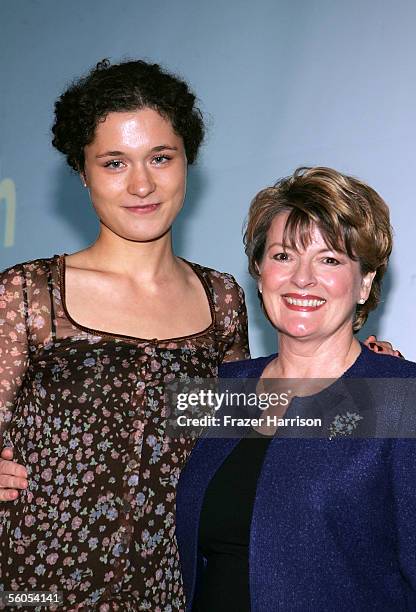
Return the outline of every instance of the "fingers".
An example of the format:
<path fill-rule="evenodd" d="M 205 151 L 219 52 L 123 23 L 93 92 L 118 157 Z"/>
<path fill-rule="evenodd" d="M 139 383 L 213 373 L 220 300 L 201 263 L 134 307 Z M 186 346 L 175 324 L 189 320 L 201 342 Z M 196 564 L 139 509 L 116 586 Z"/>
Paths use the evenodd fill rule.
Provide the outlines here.
<path fill-rule="evenodd" d="M 13 456 L 13 452 L 12 449 L 3 449 L 0 461 L 0 501 L 11 501 L 17 498 L 21 489 L 26 489 L 28 485 L 27 476 L 27 472 L 24 466 L 17 464 L 10 460 Z M 7 455 L 10 459 L 6 459 Z"/>
<path fill-rule="evenodd" d="M 376 343 L 372 342 L 369 343 L 369 348 L 375 352 L 379 352 L 384 354 L 385 355 L 394 355 L 394 351 L 393 347 L 390 342 L 384 341 L 377 341 Z"/>
<path fill-rule="evenodd" d="M 17 490 L 13 489 L 0 489 L 0 502 L 7 501 L 12 501 L 16 499 L 18 497 L 19 493 Z"/>
<path fill-rule="evenodd" d="M 390 355 L 390 353 L 393 354 L 394 350 L 392 345 L 390 342 L 386 341 L 377 341 L 377 343 L 376 343 L 379 347 L 383 348 L 383 350 L 388 352 Z"/>
<path fill-rule="evenodd" d="M 369 348 L 373 351 L 381 353 L 385 355 L 393 356 L 397 357 L 404 358 L 400 351 L 394 349 L 394 348 L 390 342 L 377 340 L 375 336 L 369 336 L 364 343 Z M 376 340 L 374 342 L 373 338 Z"/>
<path fill-rule="evenodd" d="M 1 452 L 0 454 L 0 458 L 8 460 L 12 460 L 13 458 L 13 448 L 8 447 L 4 447 Z"/>
<path fill-rule="evenodd" d="M 8 475 L 0 475 L 0 489 L 24 489 L 28 487 L 28 482 L 25 478 L 20 478 Z"/>
<path fill-rule="evenodd" d="M 380 342 L 374 343 L 376 342 L 369 342 L 365 345 L 371 350 L 374 352 L 384 352 L 384 350 Z"/>
<path fill-rule="evenodd" d="M 27 479 L 27 471 L 25 467 L 12 461 L 0 459 L 0 486 L 7 486 L 2 483 L 2 478 L 16 477 L 21 480 L 22 479 Z"/>

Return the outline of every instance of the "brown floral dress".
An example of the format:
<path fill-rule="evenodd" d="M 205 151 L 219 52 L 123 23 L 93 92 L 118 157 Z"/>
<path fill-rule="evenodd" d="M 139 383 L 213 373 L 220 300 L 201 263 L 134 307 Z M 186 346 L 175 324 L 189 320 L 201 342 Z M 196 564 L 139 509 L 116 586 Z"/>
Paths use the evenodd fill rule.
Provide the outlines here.
<path fill-rule="evenodd" d="M 41 591 L 62 591 L 64 604 L 59 610 L 175 611 L 185 607 L 175 531 L 175 491 L 180 471 L 192 448 L 192 439 L 167 437 L 164 384 L 184 376 L 215 377 L 221 361 L 248 358 L 246 310 L 242 291 L 232 276 L 190 263 L 204 286 L 211 309 L 212 322 L 207 329 L 186 337 L 161 340 L 148 340 L 87 329 L 72 320 L 65 306 L 65 262 L 63 256 L 20 264 L 0 274 L 0 444 L 14 447 L 16 460 L 28 468 L 29 488 L 21 493 L 16 501 L 0 504 L 0 590 Z"/>

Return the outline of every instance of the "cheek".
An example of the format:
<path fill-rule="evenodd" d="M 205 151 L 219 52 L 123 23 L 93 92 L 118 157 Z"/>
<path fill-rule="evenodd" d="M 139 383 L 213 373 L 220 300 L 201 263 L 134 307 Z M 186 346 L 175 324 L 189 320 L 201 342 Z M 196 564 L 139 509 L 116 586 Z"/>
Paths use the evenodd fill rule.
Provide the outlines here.
<path fill-rule="evenodd" d="M 288 275 L 281 272 L 277 273 L 276 270 L 271 270 L 266 268 L 261 269 L 261 278 L 262 298 L 264 307 L 270 318 L 275 325 L 279 322 L 283 306 L 281 300 L 281 295 L 283 288 L 287 288 Z"/>
<path fill-rule="evenodd" d="M 95 194 L 98 197 L 102 198 L 114 191 L 118 191 L 120 190 L 123 179 L 121 175 L 111 175 L 95 170 L 87 174 L 88 185 L 91 195 Z"/>
<path fill-rule="evenodd" d="M 111 205 L 118 205 L 124 201 L 124 195 L 126 191 L 125 185 L 121 178 L 114 179 L 112 176 L 112 180 L 105 180 L 97 181 L 90 189 L 90 197 L 95 208 L 105 208 Z"/>
<path fill-rule="evenodd" d="M 184 196 L 186 187 L 186 171 L 182 168 L 178 169 L 169 176 L 163 177 L 159 183 L 160 187 L 166 191 L 177 196 Z"/>
<path fill-rule="evenodd" d="M 273 265 L 264 264 L 260 269 L 261 280 L 263 291 L 274 291 L 281 287 L 284 283 L 288 281 L 290 275 L 288 270 L 282 269 L 277 270 Z"/>
<path fill-rule="evenodd" d="M 348 280 L 344 277 L 330 277 L 325 279 L 324 280 L 324 284 L 329 294 L 333 297 L 339 297 L 343 295 L 345 296 L 348 287 L 351 287 L 348 282 Z"/>
<path fill-rule="evenodd" d="M 328 295 L 334 298 L 341 298 L 345 299 L 349 295 L 355 294 L 360 287 L 360 279 L 358 279 L 352 274 L 347 273 L 337 274 L 331 273 L 333 274 L 326 274 L 322 275 L 321 280 L 322 284 L 328 293 Z"/>

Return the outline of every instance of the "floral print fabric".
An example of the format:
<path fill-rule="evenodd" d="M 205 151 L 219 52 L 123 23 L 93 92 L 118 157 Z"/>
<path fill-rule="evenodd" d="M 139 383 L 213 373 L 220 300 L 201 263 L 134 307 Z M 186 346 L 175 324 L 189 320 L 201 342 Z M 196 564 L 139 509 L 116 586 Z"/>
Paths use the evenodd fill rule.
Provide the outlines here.
<path fill-rule="evenodd" d="M 65 257 L 56 257 L 15 266 L 0 275 L 0 444 L 14 447 L 15 459 L 27 467 L 29 486 L 14 502 L 4 502 L 0 507 L 0 590 L 41 591 L 63 591 L 64 604 L 58 610 L 81 610 L 164 611 L 183 610 L 185 605 L 175 533 L 175 491 L 180 471 L 193 447 L 193 439 L 169 438 L 165 435 L 166 411 L 164 400 L 164 384 L 182 376 L 216 377 L 219 362 L 244 358 L 248 356 L 246 311 L 242 291 L 231 276 L 190 263 L 204 285 L 211 307 L 212 323 L 205 331 L 183 338 L 160 340 L 147 340 L 88 330 L 72 320 L 65 306 Z"/>

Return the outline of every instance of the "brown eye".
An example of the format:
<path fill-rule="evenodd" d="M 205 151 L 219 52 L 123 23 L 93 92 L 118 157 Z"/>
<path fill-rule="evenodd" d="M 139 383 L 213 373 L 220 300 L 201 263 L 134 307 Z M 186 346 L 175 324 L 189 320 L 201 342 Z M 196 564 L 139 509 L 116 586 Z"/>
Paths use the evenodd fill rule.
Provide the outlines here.
<path fill-rule="evenodd" d="M 284 252 L 280 252 L 273 255 L 272 258 L 277 261 L 283 261 L 281 262 L 287 261 L 289 260 L 289 256 L 288 254 Z"/>
<path fill-rule="evenodd" d="M 324 258 L 323 262 L 327 264 L 332 266 L 336 266 L 340 264 L 340 263 L 336 258 L 332 257 L 328 257 Z"/>

